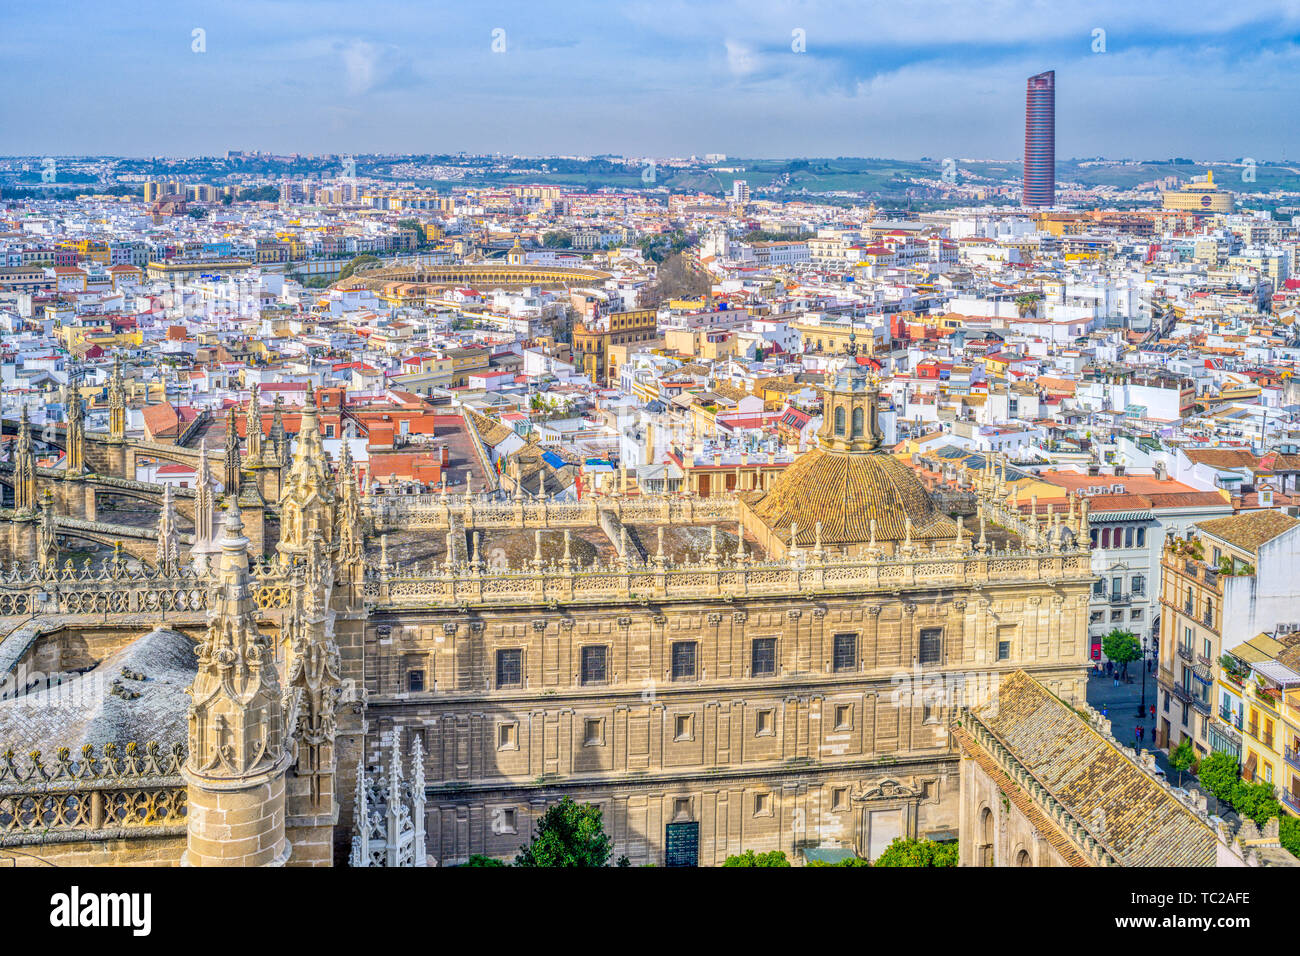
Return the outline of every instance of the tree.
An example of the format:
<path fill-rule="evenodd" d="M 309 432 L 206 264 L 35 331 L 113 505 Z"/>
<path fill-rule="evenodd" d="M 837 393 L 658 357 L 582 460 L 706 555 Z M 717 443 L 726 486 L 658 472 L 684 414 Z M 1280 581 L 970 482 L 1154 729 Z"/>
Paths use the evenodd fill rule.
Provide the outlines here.
<path fill-rule="evenodd" d="M 464 866 L 470 867 L 504 867 L 509 865 L 499 859 L 480 854 L 471 854 Z"/>
<path fill-rule="evenodd" d="M 872 864 L 877 867 L 956 867 L 958 859 L 958 845 L 956 841 L 942 843 L 926 840 L 896 838 Z"/>
<path fill-rule="evenodd" d="M 1115 628 L 1103 638 L 1102 648 L 1107 658 L 1122 668 L 1123 673 L 1126 677 L 1128 663 L 1142 657 L 1142 650 L 1137 638 L 1132 632 L 1119 628 Z"/>
<path fill-rule="evenodd" d="M 550 807 L 536 825 L 532 841 L 520 851 L 515 860 L 515 866 L 542 867 L 605 867 L 613 850 L 611 838 L 604 832 L 602 812 L 596 805 L 587 803 L 579 804 L 568 796 Z M 628 866 L 627 857 L 620 857 L 618 866 Z"/>
<path fill-rule="evenodd" d="M 1237 759 L 1230 754 L 1220 751 L 1215 751 L 1206 757 L 1201 763 L 1199 774 L 1200 783 L 1206 790 L 1218 799 L 1226 803 L 1230 803 L 1233 789 L 1239 778 L 1239 765 Z"/>
<path fill-rule="evenodd" d="M 1179 772 L 1179 785 L 1181 786 L 1183 773 L 1189 770 L 1196 758 L 1190 739 L 1185 737 L 1180 743 L 1170 754 L 1170 765 Z"/>
<path fill-rule="evenodd" d="M 358 269 L 372 263 L 379 263 L 380 261 L 377 257 L 369 254 L 362 254 L 355 257 L 346 264 L 340 272 L 339 276 L 339 280 L 344 280 L 351 277 Z"/>
<path fill-rule="evenodd" d="M 1262 827 L 1271 818 L 1284 816 L 1281 805 L 1277 799 L 1273 785 L 1265 782 L 1254 782 L 1238 781 L 1233 788 L 1232 805 L 1240 816 L 1252 819 L 1256 824 Z"/>
<path fill-rule="evenodd" d="M 723 863 L 723 867 L 791 867 L 784 851 L 776 850 L 765 853 L 756 853 L 752 850 L 748 850 L 740 854 L 728 856 Z"/>
<path fill-rule="evenodd" d="M 565 231 L 554 231 L 546 233 L 543 237 L 543 248 L 564 249 L 572 248 L 572 235 Z"/>
<path fill-rule="evenodd" d="M 855 856 L 843 859 L 835 862 L 823 861 L 813 861 L 808 864 L 811 867 L 868 867 L 872 866 L 871 862 L 867 859 Z"/>

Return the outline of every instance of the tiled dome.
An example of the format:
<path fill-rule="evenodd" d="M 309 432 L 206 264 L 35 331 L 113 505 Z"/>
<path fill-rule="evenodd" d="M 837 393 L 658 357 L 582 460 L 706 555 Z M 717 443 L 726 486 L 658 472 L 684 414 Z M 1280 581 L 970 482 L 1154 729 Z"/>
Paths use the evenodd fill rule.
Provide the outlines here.
<path fill-rule="evenodd" d="M 900 541 L 906 538 L 906 517 L 911 516 L 913 540 L 955 537 L 957 527 L 951 519 L 937 511 L 919 478 L 904 464 L 886 453 L 842 453 L 816 448 L 799 457 L 761 497 L 756 497 L 750 505 L 754 513 L 776 533 L 788 535 L 791 523 L 797 524 L 799 546 L 812 545 L 815 540 L 815 525 L 821 522 L 821 540 L 826 545 L 864 543 L 871 539 L 871 520 L 875 518 L 877 541 Z"/>

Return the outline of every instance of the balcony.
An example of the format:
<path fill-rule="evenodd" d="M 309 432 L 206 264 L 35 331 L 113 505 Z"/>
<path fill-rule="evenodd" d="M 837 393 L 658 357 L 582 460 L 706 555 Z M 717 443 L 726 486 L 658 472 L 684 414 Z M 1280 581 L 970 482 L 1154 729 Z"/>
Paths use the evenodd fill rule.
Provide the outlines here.
<path fill-rule="evenodd" d="M 1114 604 L 1121 604 L 1128 603 L 1130 599 L 1130 595 L 1125 593 L 1114 593 L 1114 592 L 1109 595 L 1109 603 Z"/>
<path fill-rule="evenodd" d="M 1223 707 L 1221 706 L 1218 712 L 1218 717 L 1226 723 L 1231 724 L 1233 721 L 1233 713 L 1231 707 Z"/>
<path fill-rule="evenodd" d="M 1258 740 L 1259 725 L 1256 723 L 1251 723 L 1246 729 L 1246 731 L 1249 735 L 1251 737 Z"/>
<path fill-rule="evenodd" d="M 1279 789 L 1278 796 L 1285 806 L 1294 814 L 1300 815 L 1300 794 L 1294 791 L 1283 789 Z"/>
<path fill-rule="evenodd" d="M 1208 715 L 1211 713 L 1210 703 L 1180 684 L 1173 684 L 1170 688 L 1174 697 L 1184 704 L 1188 704 L 1201 713 Z"/>
<path fill-rule="evenodd" d="M 1189 663 L 1193 663 L 1195 659 L 1194 653 L 1191 646 L 1180 643 L 1177 646 L 1177 650 L 1178 656 Z"/>
<path fill-rule="evenodd" d="M 1300 754 L 1293 748 L 1289 746 L 1285 748 L 1285 760 L 1294 770 L 1300 770 Z"/>
<path fill-rule="evenodd" d="M 1192 602 L 1188 601 L 1183 603 L 1183 610 L 1185 614 L 1189 616 L 1194 617 L 1194 606 Z"/>

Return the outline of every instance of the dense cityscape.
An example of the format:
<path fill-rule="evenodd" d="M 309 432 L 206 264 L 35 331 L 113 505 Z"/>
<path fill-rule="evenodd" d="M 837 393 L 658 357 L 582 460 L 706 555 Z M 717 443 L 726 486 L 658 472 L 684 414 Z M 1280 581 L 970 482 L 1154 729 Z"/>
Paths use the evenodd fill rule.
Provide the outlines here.
<path fill-rule="evenodd" d="M 1058 157 L 1061 80 L 1049 69 L 999 93 L 1023 103 L 1023 153 L 1012 157 L 877 158 L 228 151 L 218 156 L 9 155 L 0 164 L 0 865 L 451 867 L 1288 867 L 1300 865 L 1300 249 L 1300 168 L 1280 159 Z"/>

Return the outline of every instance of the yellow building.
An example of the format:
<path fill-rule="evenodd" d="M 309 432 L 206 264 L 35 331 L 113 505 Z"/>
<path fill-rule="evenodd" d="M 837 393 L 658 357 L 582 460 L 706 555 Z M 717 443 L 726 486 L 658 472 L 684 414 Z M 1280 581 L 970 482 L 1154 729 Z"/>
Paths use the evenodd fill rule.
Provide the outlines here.
<path fill-rule="evenodd" d="M 1235 209 L 1235 203 L 1232 194 L 1222 190 L 1214 184 L 1213 171 L 1208 171 L 1205 182 L 1193 182 L 1176 191 L 1162 192 L 1162 205 L 1164 209 L 1189 211 L 1205 213 L 1231 214 Z"/>
<path fill-rule="evenodd" d="M 612 313 L 576 322 L 573 331 L 573 348 L 575 364 L 597 384 L 603 384 L 617 380 L 617 367 L 611 352 L 612 345 L 647 342 L 657 337 L 657 314 L 654 308 Z"/>

